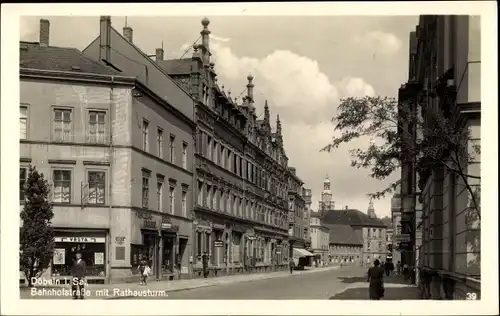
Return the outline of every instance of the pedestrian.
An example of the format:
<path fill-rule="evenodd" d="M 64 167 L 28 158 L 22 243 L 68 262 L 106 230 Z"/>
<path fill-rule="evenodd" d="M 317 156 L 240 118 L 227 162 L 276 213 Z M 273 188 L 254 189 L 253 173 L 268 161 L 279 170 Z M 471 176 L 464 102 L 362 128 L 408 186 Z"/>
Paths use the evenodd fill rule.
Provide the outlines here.
<path fill-rule="evenodd" d="M 385 266 L 384 264 L 385 275 L 388 277 L 390 272 L 390 268 L 391 262 L 386 262 Z"/>
<path fill-rule="evenodd" d="M 398 261 L 396 267 L 396 274 L 399 276 L 401 273 L 401 263 L 402 262 Z"/>
<path fill-rule="evenodd" d="M 408 281 L 410 276 L 409 273 L 409 266 L 406 264 L 404 264 L 402 270 L 404 271 L 402 271 L 404 279 L 404 281 Z"/>
<path fill-rule="evenodd" d="M 394 272 L 394 264 L 391 260 L 389 267 L 389 275 L 390 275 L 392 276 Z"/>
<path fill-rule="evenodd" d="M 380 300 L 384 296 L 385 288 L 384 290 L 383 280 L 384 272 L 380 265 L 380 260 L 376 259 L 373 267 L 369 268 L 368 273 L 369 290 L 369 294 L 370 300 Z"/>
<path fill-rule="evenodd" d="M 84 280 L 86 269 L 86 262 L 82 259 L 82 255 L 79 251 L 76 254 L 76 259 L 73 264 L 72 271 L 72 291 L 73 299 L 84 299 L 84 286 L 85 280 Z"/>
<path fill-rule="evenodd" d="M 293 259 L 292 257 L 289 261 L 289 266 L 290 274 L 293 274 L 293 272 L 295 264 L 293 260 Z"/>
<path fill-rule="evenodd" d="M 147 262 L 145 259 L 142 259 L 139 263 L 138 268 L 139 269 L 137 269 L 140 275 L 140 279 L 141 281 L 139 285 L 147 285 L 147 278 L 151 271 Z"/>

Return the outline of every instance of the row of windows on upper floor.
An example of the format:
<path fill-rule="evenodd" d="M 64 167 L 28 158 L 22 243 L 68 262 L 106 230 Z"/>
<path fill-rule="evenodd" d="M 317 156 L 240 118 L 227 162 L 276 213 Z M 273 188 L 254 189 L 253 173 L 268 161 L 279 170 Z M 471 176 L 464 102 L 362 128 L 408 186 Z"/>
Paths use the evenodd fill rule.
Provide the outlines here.
<path fill-rule="evenodd" d="M 295 237 L 302 239 L 306 236 L 306 232 L 303 226 L 298 223 L 294 223 L 296 222 L 292 223 L 289 223 L 289 233 L 290 233 Z"/>
<path fill-rule="evenodd" d="M 106 144 L 109 140 L 109 123 L 108 112 L 105 110 L 88 110 L 87 116 L 86 141 L 92 144 Z M 73 142 L 74 129 L 73 122 L 74 122 L 73 111 L 71 108 L 58 108 L 53 108 L 52 123 L 52 139 L 57 142 Z M 168 158 L 164 154 L 164 135 L 162 127 L 157 127 L 156 142 L 156 156 L 162 159 L 168 160 L 171 164 L 176 164 L 176 137 L 172 133 L 169 137 L 169 147 Z M 28 106 L 20 105 L 20 139 L 24 140 L 28 138 L 28 126 L 29 122 L 28 115 Z M 151 154 L 149 123 L 147 120 L 143 120 L 142 129 L 142 150 Z M 180 166 L 187 170 L 188 168 L 188 142 L 182 141 Z"/>
<path fill-rule="evenodd" d="M 77 202 L 87 205 L 107 205 L 108 199 L 107 190 L 109 181 L 107 175 L 107 170 L 100 168 L 86 168 L 85 173 L 85 182 L 76 190 L 80 190 L 81 200 Z M 52 168 L 50 195 L 49 199 L 55 204 L 74 204 L 73 170 L 70 168 Z M 180 214 L 176 214 L 176 196 L 177 189 L 175 185 L 169 185 L 168 200 L 165 201 L 164 189 L 165 187 L 164 179 L 158 177 L 155 194 L 156 196 L 154 209 L 158 211 L 187 217 L 187 188 L 184 187 L 180 195 L 181 201 L 181 207 Z M 148 209 L 152 208 L 151 202 L 150 181 L 150 176 L 145 175 L 142 179 L 142 206 Z M 25 202 L 25 186 L 28 175 L 28 167 L 20 167 L 20 200 Z M 163 207 L 168 204 L 168 207 Z"/>
<path fill-rule="evenodd" d="M 284 168 L 288 167 L 287 166 L 287 161 L 285 156 L 281 153 L 279 149 L 273 150 L 271 143 L 264 141 L 264 139 L 257 136 L 253 130 L 253 126 L 249 125 L 247 129 L 247 134 L 245 131 L 245 124 L 243 120 L 238 119 L 238 117 L 230 114 L 231 112 L 228 107 L 223 103 L 219 103 L 215 108 L 217 113 L 228 122 L 242 133 L 246 135 L 250 141 L 263 151 Z M 202 93 L 202 97 L 203 103 L 208 105 L 210 98 L 209 88 L 205 85 L 203 85 Z M 271 141 L 274 142 L 274 137 Z"/>
<path fill-rule="evenodd" d="M 380 228 L 367 228 L 367 236 L 370 237 L 380 238 L 383 237 L 383 230 Z"/>
<path fill-rule="evenodd" d="M 261 223 L 286 229 L 287 225 L 287 214 L 284 212 L 272 207 L 261 204 L 254 200 L 240 196 L 230 191 L 198 181 L 198 186 L 196 204 L 203 207 L 222 212 Z"/>
<path fill-rule="evenodd" d="M 361 250 L 361 245 L 357 247 L 352 246 L 334 245 L 330 245 L 329 248 L 332 252 L 341 253 L 348 253 L 357 252 Z"/>
<path fill-rule="evenodd" d="M 368 241 L 366 244 L 366 250 L 369 251 L 386 251 L 386 249 L 384 249 L 384 243 L 382 241 L 378 241 L 378 243 L 374 245 L 378 245 L 378 248 L 372 249 L 373 242 Z"/>
<path fill-rule="evenodd" d="M 230 148 L 206 133 L 202 132 L 198 135 L 197 146 L 197 152 L 204 157 L 221 167 L 244 179 L 265 190 L 283 199 L 287 197 L 288 194 L 286 182 L 280 180 L 280 179 L 269 172 L 258 166 L 247 158 L 243 157 Z"/>

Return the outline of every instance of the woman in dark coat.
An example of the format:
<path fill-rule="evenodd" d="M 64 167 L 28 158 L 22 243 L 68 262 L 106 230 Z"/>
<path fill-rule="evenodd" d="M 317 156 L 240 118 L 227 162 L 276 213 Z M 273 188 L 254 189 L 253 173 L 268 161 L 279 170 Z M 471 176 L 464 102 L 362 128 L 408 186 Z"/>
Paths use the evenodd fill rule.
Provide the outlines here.
<path fill-rule="evenodd" d="M 374 267 L 371 267 L 368 271 L 369 292 L 369 296 L 371 300 L 380 300 L 384 295 L 383 278 L 384 274 L 384 270 L 380 267 L 380 263 L 378 259 L 374 261 Z"/>

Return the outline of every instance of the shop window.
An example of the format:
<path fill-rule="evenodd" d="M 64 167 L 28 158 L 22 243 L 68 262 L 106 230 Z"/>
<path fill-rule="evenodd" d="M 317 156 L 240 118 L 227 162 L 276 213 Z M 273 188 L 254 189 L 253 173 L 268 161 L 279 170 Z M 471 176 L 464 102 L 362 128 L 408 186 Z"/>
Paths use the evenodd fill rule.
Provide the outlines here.
<path fill-rule="evenodd" d="M 55 241 L 55 244 L 52 265 L 52 276 L 70 276 L 73 263 L 76 258 L 76 253 L 79 252 L 82 254 L 82 260 L 84 260 L 86 264 L 86 270 L 85 272 L 86 276 L 105 277 L 106 273 L 105 243 L 82 243 L 60 242 Z"/>
<path fill-rule="evenodd" d="M 54 185 L 53 194 L 53 203 L 71 203 L 71 170 L 53 170 L 53 181 Z"/>
<path fill-rule="evenodd" d="M 105 171 L 88 171 L 88 204 L 101 204 L 101 205 L 105 204 L 105 185 L 106 187 L 105 180 Z"/>

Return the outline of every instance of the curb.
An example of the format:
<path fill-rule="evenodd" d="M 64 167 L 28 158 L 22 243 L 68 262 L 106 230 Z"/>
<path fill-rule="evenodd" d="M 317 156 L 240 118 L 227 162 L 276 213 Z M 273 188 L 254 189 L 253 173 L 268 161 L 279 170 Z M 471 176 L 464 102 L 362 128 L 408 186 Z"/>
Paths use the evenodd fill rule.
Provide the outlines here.
<path fill-rule="evenodd" d="M 308 272 L 317 271 L 319 272 L 324 271 L 324 272 L 338 269 L 338 267 L 332 267 L 328 269 L 322 269 L 306 270 L 300 271 L 291 275 L 290 274 L 286 274 L 274 276 L 268 276 L 264 278 L 256 279 L 244 280 L 237 282 L 227 282 L 221 281 L 211 284 L 204 284 L 175 289 L 170 290 L 166 290 L 166 292 L 175 292 L 186 291 L 200 288 L 204 288 L 227 284 L 242 283 L 265 280 L 273 279 L 290 276 L 294 276 L 305 274 Z M 134 296 L 119 296 L 115 297 L 103 298 L 107 300 L 110 299 L 128 299 L 136 297 Z"/>

